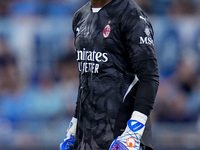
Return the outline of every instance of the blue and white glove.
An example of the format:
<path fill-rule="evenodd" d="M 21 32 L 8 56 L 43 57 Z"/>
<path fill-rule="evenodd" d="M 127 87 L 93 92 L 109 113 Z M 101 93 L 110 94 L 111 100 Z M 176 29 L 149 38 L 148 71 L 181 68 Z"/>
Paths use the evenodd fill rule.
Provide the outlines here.
<path fill-rule="evenodd" d="M 141 137 L 143 133 L 145 126 L 145 124 L 147 120 L 147 116 L 142 113 L 138 112 L 139 111 L 134 111 L 130 119 L 127 123 L 127 126 L 125 130 L 122 134 L 122 135 L 116 138 L 112 143 L 109 149 L 110 150 L 140 150 L 140 143 Z"/>
<path fill-rule="evenodd" d="M 67 134 L 65 140 L 64 138 L 64 142 L 61 143 L 59 149 L 60 150 L 73 150 L 75 139 L 76 130 L 77 124 L 77 119 L 73 117 L 71 121 L 67 130 Z"/>

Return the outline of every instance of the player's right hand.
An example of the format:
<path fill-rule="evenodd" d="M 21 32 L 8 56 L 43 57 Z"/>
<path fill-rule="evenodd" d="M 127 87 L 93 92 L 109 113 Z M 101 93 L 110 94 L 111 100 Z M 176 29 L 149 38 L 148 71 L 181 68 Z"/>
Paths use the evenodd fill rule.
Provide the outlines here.
<path fill-rule="evenodd" d="M 59 149 L 60 150 L 73 150 L 75 138 L 75 136 L 71 135 L 69 139 L 67 139 L 67 138 L 63 140 L 65 141 L 61 143 Z"/>
<path fill-rule="evenodd" d="M 67 134 L 65 139 L 64 140 L 60 145 L 59 150 L 73 150 L 75 139 L 76 130 L 77 124 L 77 119 L 73 117 L 71 121 L 67 130 Z"/>

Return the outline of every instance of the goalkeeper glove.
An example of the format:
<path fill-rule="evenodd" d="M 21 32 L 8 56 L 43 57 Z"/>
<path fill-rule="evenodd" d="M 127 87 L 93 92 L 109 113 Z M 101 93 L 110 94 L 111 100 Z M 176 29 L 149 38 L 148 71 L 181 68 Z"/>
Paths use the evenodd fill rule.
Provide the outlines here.
<path fill-rule="evenodd" d="M 64 138 L 64 142 L 61 143 L 60 146 L 59 150 L 73 150 L 75 138 L 76 129 L 77 123 L 77 119 L 73 117 L 71 121 L 67 130 L 67 134 L 65 140 Z"/>
<path fill-rule="evenodd" d="M 144 130 L 146 121 L 147 120 L 147 116 L 137 111 L 134 111 L 132 115 L 130 120 L 127 122 L 127 126 L 125 130 L 122 134 L 122 135 L 115 139 L 112 143 L 109 149 L 110 150 L 140 150 L 140 140 Z"/>

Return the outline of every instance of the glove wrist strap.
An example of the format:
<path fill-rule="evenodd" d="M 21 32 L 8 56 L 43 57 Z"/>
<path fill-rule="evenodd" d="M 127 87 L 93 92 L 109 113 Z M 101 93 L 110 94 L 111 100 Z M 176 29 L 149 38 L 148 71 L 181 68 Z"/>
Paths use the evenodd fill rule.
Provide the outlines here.
<path fill-rule="evenodd" d="M 132 120 L 136 120 L 144 125 L 145 125 L 147 120 L 147 116 L 144 114 L 138 111 L 134 111 L 132 114 L 131 118 L 129 119 Z"/>
<path fill-rule="evenodd" d="M 76 131 L 77 123 L 77 119 L 73 117 L 71 120 L 71 121 L 67 130 L 67 136 L 69 139 L 70 135 L 75 135 Z"/>
<path fill-rule="evenodd" d="M 147 120 L 147 116 L 142 113 L 138 112 L 139 111 L 134 111 L 129 121 L 128 122 L 128 128 L 135 133 L 140 135 L 141 136 L 142 136 L 145 126 Z"/>

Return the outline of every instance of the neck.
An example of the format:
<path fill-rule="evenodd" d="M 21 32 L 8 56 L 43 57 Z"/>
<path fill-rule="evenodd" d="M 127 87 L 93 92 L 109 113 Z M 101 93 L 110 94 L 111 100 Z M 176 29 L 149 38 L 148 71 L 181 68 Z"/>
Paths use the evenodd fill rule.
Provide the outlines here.
<path fill-rule="evenodd" d="M 95 8 L 103 7 L 108 4 L 108 3 L 112 1 L 113 0 L 91 0 L 92 7 Z"/>

